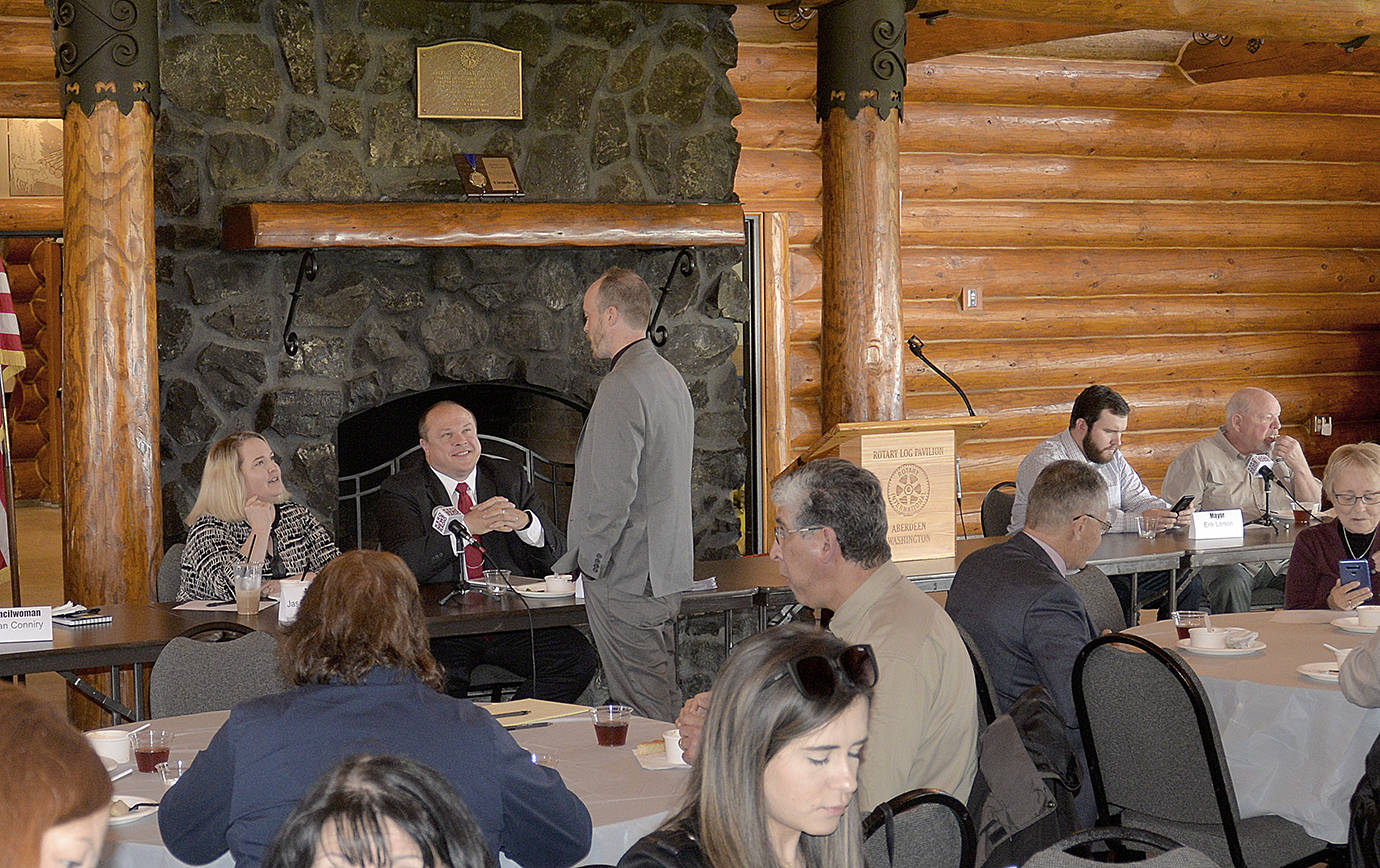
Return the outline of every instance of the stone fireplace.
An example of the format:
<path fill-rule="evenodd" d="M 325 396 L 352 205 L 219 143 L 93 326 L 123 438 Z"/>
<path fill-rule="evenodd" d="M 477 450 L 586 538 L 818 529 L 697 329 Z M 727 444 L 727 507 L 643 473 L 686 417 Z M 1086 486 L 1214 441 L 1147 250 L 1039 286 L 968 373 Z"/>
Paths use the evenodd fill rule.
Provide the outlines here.
<path fill-rule="evenodd" d="M 676 252 L 672 249 L 574 248 L 319 249 L 320 277 L 306 286 L 295 324 L 301 351 L 287 355 L 281 338 L 299 253 L 222 250 L 221 209 L 246 201 L 432 201 L 459 198 L 453 152 L 511 153 L 531 202 L 730 202 L 738 149 L 731 121 L 739 107 L 724 73 L 736 60 L 736 45 L 726 8 L 667 4 L 475 4 L 421 0 L 291 0 L 285 2 L 173 0 L 161 23 L 163 99 L 156 143 L 159 323 L 165 537 L 180 539 L 210 441 L 237 429 L 261 429 L 281 456 L 290 490 L 329 522 L 335 521 L 339 459 L 336 429 L 343 418 L 398 397 L 454 383 L 510 381 L 548 389 L 588 403 L 605 367 L 593 358 L 581 330 L 580 297 L 590 281 L 611 264 L 637 269 L 654 289 L 666 281 Z M 724 556 L 733 553 L 740 530 L 730 496 L 746 476 L 743 388 L 731 359 L 748 312 L 739 248 L 700 248 L 693 276 L 674 278 L 661 320 L 670 330 L 663 352 L 686 378 L 697 412 L 693 491 L 697 556 Z M 413 108 L 414 48 L 420 44 L 459 38 L 485 39 L 523 50 L 526 117 L 521 122 L 417 120 Z"/>

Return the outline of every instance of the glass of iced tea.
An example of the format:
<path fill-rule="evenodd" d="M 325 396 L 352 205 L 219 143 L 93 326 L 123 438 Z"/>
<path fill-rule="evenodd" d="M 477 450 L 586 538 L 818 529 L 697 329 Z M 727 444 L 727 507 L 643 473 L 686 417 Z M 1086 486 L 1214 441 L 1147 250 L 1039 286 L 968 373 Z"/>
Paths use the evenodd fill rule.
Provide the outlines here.
<path fill-rule="evenodd" d="M 1179 639 L 1186 639 L 1190 637 L 1189 630 L 1196 627 L 1211 627 L 1209 612 L 1204 611 L 1185 610 L 1172 612 L 1172 616 Z"/>
<path fill-rule="evenodd" d="M 623 746 L 626 742 L 628 726 L 633 709 L 625 705 L 612 704 L 596 707 L 591 711 L 597 740 L 600 746 Z"/>
<path fill-rule="evenodd" d="M 158 765 L 168 760 L 172 733 L 165 730 L 148 729 L 129 734 L 137 767 L 140 772 L 150 773 L 155 772 Z"/>

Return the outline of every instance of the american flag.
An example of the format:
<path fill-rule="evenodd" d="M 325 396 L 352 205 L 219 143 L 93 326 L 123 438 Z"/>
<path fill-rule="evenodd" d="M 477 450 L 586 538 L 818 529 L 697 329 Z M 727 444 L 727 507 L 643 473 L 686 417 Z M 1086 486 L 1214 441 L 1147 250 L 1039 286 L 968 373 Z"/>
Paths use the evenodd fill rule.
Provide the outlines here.
<path fill-rule="evenodd" d="M 7 275 L 4 268 L 3 260 L 0 260 L 0 379 L 3 383 L 3 391 L 10 394 L 15 387 L 18 374 L 25 368 L 25 360 L 18 319 L 15 314 Z M 12 552 L 8 529 L 8 512 L 12 493 L 8 489 L 7 481 L 10 476 L 0 467 L 0 522 L 0 585 L 9 584 Z M 8 412 L 0 415 L 0 449 L 5 450 L 4 465 L 10 464 L 9 447 Z"/>

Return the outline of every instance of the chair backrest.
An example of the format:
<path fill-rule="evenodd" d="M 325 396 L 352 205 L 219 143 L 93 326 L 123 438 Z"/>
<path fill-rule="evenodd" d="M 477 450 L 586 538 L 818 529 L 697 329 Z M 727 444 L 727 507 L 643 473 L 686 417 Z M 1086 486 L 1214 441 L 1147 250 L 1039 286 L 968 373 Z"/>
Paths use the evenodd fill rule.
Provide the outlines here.
<path fill-rule="evenodd" d="M 1131 634 L 1111 634 L 1090 641 L 1076 657 L 1073 675 L 1074 699 L 1098 811 L 1098 825 L 1107 825 L 1116 811 L 1127 810 L 1172 822 L 1220 826 L 1234 864 L 1245 865 L 1237 833 L 1238 809 L 1213 712 L 1196 675 L 1177 654 Z"/>
<path fill-rule="evenodd" d="M 980 512 L 982 533 L 985 537 L 1006 536 L 1015 498 L 1016 482 L 1001 482 L 991 488 L 983 498 Z"/>
<path fill-rule="evenodd" d="M 1085 830 L 1074 833 L 1052 846 L 1037 853 L 1024 863 L 1022 868 L 1096 868 L 1106 863 L 1074 854 L 1073 850 L 1094 846 L 1147 854 L 1143 861 L 1136 861 L 1136 865 L 1157 868 L 1216 868 L 1216 862 L 1200 851 L 1182 846 L 1171 839 L 1150 831 L 1126 827 L 1116 827 Z"/>
<path fill-rule="evenodd" d="M 990 670 L 973 638 L 962 626 L 955 622 L 954 625 L 967 648 L 974 673 L 980 715 L 985 726 L 991 724 L 998 714 L 999 702 Z"/>
<path fill-rule="evenodd" d="M 1119 632 L 1126 629 L 1125 617 L 1120 601 L 1105 572 L 1095 566 L 1089 565 L 1066 577 L 1081 599 L 1095 629 L 1095 635 L 1099 635 L 1105 630 Z"/>
<path fill-rule="evenodd" d="M 864 822 L 864 855 L 868 868 L 891 868 L 896 865 L 911 868 L 973 868 L 975 857 L 975 835 L 966 807 L 955 798 L 938 790 L 916 789 L 899 795 L 876 807 Z"/>
<path fill-rule="evenodd" d="M 175 543 L 167 548 L 158 568 L 155 591 L 155 602 L 174 602 L 180 585 L 180 564 L 182 553 L 185 547 L 185 543 Z"/>
<path fill-rule="evenodd" d="M 149 691 L 151 716 L 160 717 L 228 709 L 238 702 L 289 689 L 276 667 L 276 640 L 268 633 L 254 631 L 230 641 L 206 642 L 182 636 L 175 638 L 161 651 L 150 674 Z"/>

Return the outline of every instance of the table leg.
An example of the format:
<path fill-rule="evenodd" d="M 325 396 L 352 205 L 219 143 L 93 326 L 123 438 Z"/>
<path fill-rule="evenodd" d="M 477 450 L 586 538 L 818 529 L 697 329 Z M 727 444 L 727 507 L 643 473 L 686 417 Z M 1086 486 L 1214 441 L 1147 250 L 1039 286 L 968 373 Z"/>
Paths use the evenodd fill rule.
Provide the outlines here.
<path fill-rule="evenodd" d="M 95 702 L 103 709 L 115 716 L 124 718 L 125 722 L 136 720 L 135 712 L 122 704 L 118 698 L 118 668 L 113 677 L 117 696 L 112 698 L 94 687 L 72 671 L 62 671 L 58 672 L 72 687 L 85 696 Z"/>
<path fill-rule="evenodd" d="M 1139 625 L 1140 607 L 1138 596 L 1138 572 L 1131 572 L 1130 597 L 1132 603 L 1132 607 L 1130 615 L 1130 626 L 1135 626 Z"/>

